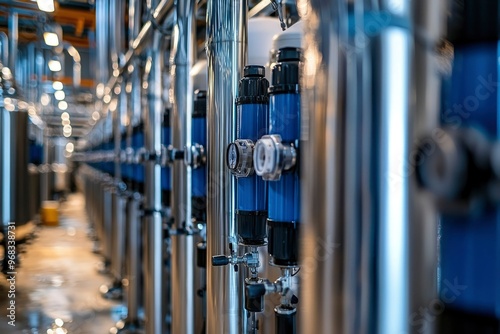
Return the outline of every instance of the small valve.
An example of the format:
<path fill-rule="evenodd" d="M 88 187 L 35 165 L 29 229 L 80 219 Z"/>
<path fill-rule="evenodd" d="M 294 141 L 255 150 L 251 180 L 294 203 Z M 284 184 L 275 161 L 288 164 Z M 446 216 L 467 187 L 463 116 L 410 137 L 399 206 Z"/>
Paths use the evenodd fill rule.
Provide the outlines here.
<path fill-rule="evenodd" d="M 240 177 L 246 177 L 250 175 L 254 172 L 253 163 L 253 156 L 254 144 L 252 140 L 246 139 L 239 139 L 229 145 L 227 149 L 226 158 L 226 162 L 227 166 L 235 176 Z"/>
<path fill-rule="evenodd" d="M 190 166 L 194 169 L 198 168 L 205 164 L 206 163 L 206 159 L 205 148 L 201 145 L 197 143 L 193 143 L 190 148 L 186 147 L 185 146 L 184 153 L 185 151 L 184 157 L 184 161 L 186 165 Z"/>
<path fill-rule="evenodd" d="M 282 0 L 271 0 L 271 3 L 274 10 L 278 12 L 278 16 L 280 21 L 280 25 L 283 31 L 286 30 L 286 25 L 284 22 L 282 6 Z"/>
<path fill-rule="evenodd" d="M 265 180 L 274 181 L 280 180 L 282 173 L 291 169 L 295 166 L 297 154 L 294 146 L 283 144 L 280 135 L 266 135 L 256 142 L 253 155 L 255 173 L 260 176 Z"/>

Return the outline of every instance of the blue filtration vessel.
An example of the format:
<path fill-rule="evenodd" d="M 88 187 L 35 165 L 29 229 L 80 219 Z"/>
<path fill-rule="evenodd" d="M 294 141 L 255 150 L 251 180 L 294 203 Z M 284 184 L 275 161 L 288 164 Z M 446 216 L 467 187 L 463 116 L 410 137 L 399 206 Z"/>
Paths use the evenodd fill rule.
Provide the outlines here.
<path fill-rule="evenodd" d="M 236 99 L 237 111 L 237 140 L 228 146 L 227 157 L 227 164 L 237 178 L 237 210 L 236 214 L 239 243 L 246 245 L 264 245 L 266 241 L 267 195 L 266 182 L 256 175 L 253 171 L 253 145 L 261 136 L 266 134 L 268 118 L 268 93 L 269 83 L 265 77 L 265 67 L 251 65 L 244 68 L 244 76 L 239 83 L 239 91 Z"/>
<path fill-rule="evenodd" d="M 194 99 L 192 117 L 192 144 L 195 145 L 197 144 L 206 149 L 207 145 L 207 137 L 206 102 L 206 91 L 198 90 L 194 94 Z M 206 222 L 206 168 L 205 164 L 202 164 L 192 170 L 192 216 L 199 222 Z"/>
<path fill-rule="evenodd" d="M 163 205 L 170 206 L 171 179 L 170 166 L 162 166 L 161 175 L 161 179 L 162 197 Z M 170 146 L 171 140 L 170 113 L 170 112 L 167 108 L 164 113 L 162 128 L 162 144 L 166 147 Z"/>
<path fill-rule="evenodd" d="M 500 212 L 498 208 L 488 206 L 479 214 L 467 215 L 459 214 L 453 215 L 447 214 L 442 216 L 440 234 L 440 299 L 444 304 L 441 325 L 441 332 L 452 333 L 497 333 L 500 329 Z M 451 20 L 450 39 L 454 46 L 454 57 L 452 75 L 443 85 L 443 106 L 441 112 L 441 122 L 443 126 L 454 129 L 473 128 L 478 130 L 490 140 L 499 140 L 499 115 L 500 105 L 498 85 L 500 66 L 500 46 L 498 29 L 490 29 L 498 26 L 500 19 L 500 6 L 498 1 L 468 0 L 466 1 L 454 1 Z M 473 177 L 473 170 L 468 177 Z M 453 20 L 454 16 L 460 20 Z"/>
<path fill-rule="evenodd" d="M 132 180 L 134 183 L 134 190 L 143 193 L 144 181 L 144 167 L 142 163 L 138 163 L 133 165 L 133 171 Z M 142 127 L 142 123 L 133 128 L 132 141 L 132 147 L 135 152 L 144 147 L 144 135 Z"/>
<path fill-rule="evenodd" d="M 280 266 L 296 266 L 298 263 L 300 203 L 300 183 L 298 170 L 296 168 L 284 173 L 278 181 L 268 181 L 269 186 L 268 217 L 268 250 L 274 264 Z M 281 136 L 283 145 L 297 145 L 300 135 L 300 103 L 299 70 L 301 50 L 296 48 L 283 48 L 278 51 L 277 63 L 272 70 L 272 85 L 269 89 L 269 134 Z"/>

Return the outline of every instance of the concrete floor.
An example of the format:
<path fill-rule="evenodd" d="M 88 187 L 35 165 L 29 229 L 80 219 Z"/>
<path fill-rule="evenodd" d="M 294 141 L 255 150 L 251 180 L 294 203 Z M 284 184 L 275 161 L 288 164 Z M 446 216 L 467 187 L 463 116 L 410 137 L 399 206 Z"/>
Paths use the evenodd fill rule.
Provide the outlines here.
<path fill-rule="evenodd" d="M 15 287 L 15 301 L 16 309 L 15 328 L 9 325 L 7 315 L 9 303 L 9 283 L 0 273 L 0 334 L 20 333 L 61 334 L 67 333 L 82 334 L 93 334 L 108 333 L 110 328 L 124 315 L 125 309 L 120 304 L 103 299 L 99 293 L 99 285 L 110 283 L 110 278 L 97 273 L 101 261 L 99 256 L 92 253 L 93 243 L 88 237 L 88 226 L 84 208 L 84 202 L 82 194 L 72 194 L 60 207 L 60 225 L 56 227 L 42 227 L 36 232 L 37 237 L 29 244 L 25 246 L 26 252 L 21 255 L 21 264 L 17 271 Z"/>

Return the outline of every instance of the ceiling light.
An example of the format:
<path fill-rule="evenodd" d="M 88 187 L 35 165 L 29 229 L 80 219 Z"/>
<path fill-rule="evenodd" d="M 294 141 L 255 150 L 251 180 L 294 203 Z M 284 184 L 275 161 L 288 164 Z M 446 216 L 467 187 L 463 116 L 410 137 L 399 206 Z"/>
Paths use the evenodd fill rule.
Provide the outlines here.
<path fill-rule="evenodd" d="M 52 85 L 53 89 L 56 90 L 61 90 L 63 89 L 63 85 L 62 82 L 58 81 L 54 81 Z"/>
<path fill-rule="evenodd" d="M 66 151 L 70 152 L 71 154 L 74 150 L 74 144 L 71 142 L 70 142 L 66 144 Z"/>
<path fill-rule="evenodd" d="M 100 118 L 100 115 L 98 111 L 94 111 L 92 114 L 92 118 L 95 122 L 96 121 Z"/>
<path fill-rule="evenodd" d="M 60 61 L 56 59 L 53 59 L 49 61 L 48 64 L 49 69 L 53 72 L 57 72 L 61 71 L 62 67 Z"/>
<path fill-rule="evenodd" d="M 47 106 L 50 102 L 50 100 L 51 100 L 49 95 L 45 93 L 44 92 L 41 96 L 41 103 L 43 106 Z"/>
<path fill-rule="evenodd" d="M 64 91 L 60 90 L 61 91 L 56 91 L 54 94 L 55 97 L 57 101 L 58 99 L 59 101 L 64 100 L 65 96 L 65 95 Z"/>
<path fill-rule="evenodd" d="M 53 32 L 49 32 L 47 31 L 43 33 L 43 35 L 45 43 L 46 44 L 49 46 L 53 46 L 54 47 L 59 45 L 59 39 L 57 34 Z"/>
<path fill-rule="evenodd" d="M 63 112 L 61 115 L 61 119 L 63 120 L 67 120 L 71 117 L 70 116 L 68 112 Z"/>
<path fill-rule="evenodd" d="M 64 126 L 67 125 L 71 125 L 71 123 L 69 119 L 64 119 L 66 120 L 62 120 L 61 124 Z"/>
<path fill-rule="evenodd" d="M 58 108 L 61 110 L 66 110 L 68 107 L 68 105 L 66 101 L 60 101 L 58 104 Z"/>
<path fill-rule="evenodd" d="M 41 11 L 50 12 L 54 12 L 55 9 L 53 0 L 37 0 L 37 2 L 38 6 Z"/>

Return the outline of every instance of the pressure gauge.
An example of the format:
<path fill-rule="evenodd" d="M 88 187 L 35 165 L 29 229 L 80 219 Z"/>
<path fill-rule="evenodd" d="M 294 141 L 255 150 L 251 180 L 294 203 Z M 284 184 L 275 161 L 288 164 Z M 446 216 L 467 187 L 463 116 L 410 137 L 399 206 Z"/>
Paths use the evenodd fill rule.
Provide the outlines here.
<path fill-rule="evenodd" d="M 240 177 L 247 177 L 253 173 L 253 151 L 254 145 L 253 141 L 246 139 L 239 139 L 229 145 L 227 149 L 226 156 L 226 162 L 227 166 L 235 176 Z"/>
<path fill-rule="evenodd" d="M 233 171 L 236 169 L 238 161 L 238 148 L 236 143 L 232 143 L 228 146 L 227 155 L 227 165 L 229 169 Z"/>

